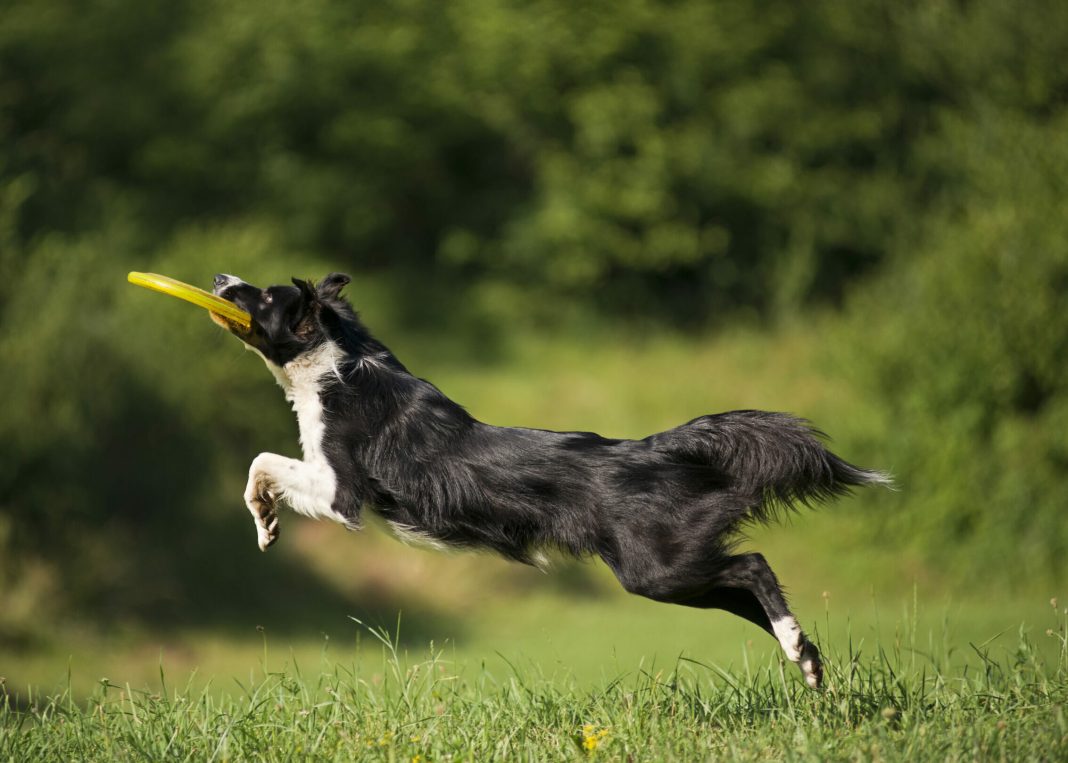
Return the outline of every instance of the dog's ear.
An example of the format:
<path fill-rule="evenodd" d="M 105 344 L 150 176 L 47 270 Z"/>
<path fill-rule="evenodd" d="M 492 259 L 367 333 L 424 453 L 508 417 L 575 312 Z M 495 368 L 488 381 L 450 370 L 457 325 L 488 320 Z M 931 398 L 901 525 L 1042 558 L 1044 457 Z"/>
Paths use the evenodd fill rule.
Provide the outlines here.
<path fill-rule="evenodd" d="M 336 299 L 341 291 L 352 279 L 346 274 L 335 272 L 328 275 L 318 284 L 317 289 L 318 295 L 320 299 Z"/>
<path fill-rule="evenodd" d="M 299 300 L 291 303 L 287 308 L 286 318 L 291 330 L 297 333 L 301 333 L 300 326 L 313 326 L 315 321 L 309 322 L 305 320 L 314 313 L 313 307 L 316 303 L 317 297 L 313 284 L 308 280 L 292 278 L 292 282 L 298 289 L 300 293 Z"/>
<path fill-rule="evenodd" d="M 311 281 L 294 278 L 292 278 L 292 283 L 300 290 L 302 303 L 309 304 L 314 301 L 316 297 L 316 293 Z"/>
<path fill-rule="evenodd" d="M 352 279 L 346 274 L 335 272 L 328 275 L 318 284 L 317 289 L 318 295 L 320 299 L 336 299 L 341 291 Z"/>

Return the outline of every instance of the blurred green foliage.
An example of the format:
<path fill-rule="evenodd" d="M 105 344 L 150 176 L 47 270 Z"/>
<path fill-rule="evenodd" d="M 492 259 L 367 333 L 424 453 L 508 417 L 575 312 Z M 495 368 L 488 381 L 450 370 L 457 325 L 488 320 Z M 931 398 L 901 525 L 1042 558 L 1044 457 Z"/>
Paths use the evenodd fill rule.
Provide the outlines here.
<path fill-rule="evenodd" d="M 594 322 L 700 331 L 754 320 L 767 327 L 829 307 L 842 330 L 834 333 L 864 393 L 887 412 L 853 445 L 899 472 L 904 487 L 872 524 L 966 576 L 1009 548 L 1022 555 L 1009 576 L 1062 577 L 1068 544 L 1063 498 L 1068 492 L 1068 236 L 1063 225 L 1068 204 L 1068 5 L 1055 2 L 854 2 L 764 0 L 588 3 L 475 0 L 374 3 L 182 0 L 169 3 L 8 0 L 0 9 L 0 347 L 6 367 L 0 429 L 0 575 L 11 581 L 33 561 L 51 564 L 70 602 L 154 612 L 220 581 L 197 561 L 230 546 L 245 517 L 210 505 L 240 491 L 239 478 L 258 444 L 295 441 L 293 425 L 268 383 L 248 383 L 223 337 L 183 308 L 159 305 L 161 319 L 143 327 L 144 301 L 122 282 L 129 269 L 154 270 L 202 284 L 219 270 L 266 282 L 340 269 L 358 274 L 355 292 L 394 336 L 468 339 L 470 357 L 492 357 L 503 326 L 562 332 Z"/>
<path fill-rule="evenodd" d="M 352 268 L 402 268 L 463 284 L 492 278 L 516 289 L 585 300 L 611 311 L 654 313 L 673 321 L 698 322 L 732 308 L 767 309 L 838 297 L 853 277 L 881 261 L 899 220 L 922 213 L 938 161 L 914 162 L 916 146 L 937 131 L 936 116 L 992 86 L 966 69 L 956 55 L 980 44 L 971 38 L 945 39 L 965 20 L 951 3 L 908 9 L 894 3 L 655 3 L 642 0 L 605 4 L 471 0 L 456 3 L 180 2 L 160 7 L 125 1 L 89 4 L 50 0 L 9 5 L 0 42 L 6 78 L 8 177 L 18 178 L 26 196 L 15 224 L 23 238 L 48 230 L 83 231 L 121 207 L 156 239 L 193 220 L 247 218 L 280 221 L 287 244 L 323 253 Z M 1046 46 L 1005 46 L 993 67 L 1060 69 L 1059 39 Z M 1008 13 L 986 13 L 979 30 L 996 37 L 1049 30 L 1038 13 L 1028 28 Z M 1034 106 L 1064 83 L 1037 78 L 1030 99 L 999 92 L 1013 109 Z"/>
<path fill-rule="evenodd" d="M 919 244 L 887 276 L 854 294 L 851 309 L 852 347 L 867 346 L 866 362 L 859 370 L 866 384 L 889 409 L 885 445 L 894 455 L 912 509 L 902 514 L 885 512 L 879 530 L 893 529 L 892 537 L 907 537 L 962 575 L 973 573 L 1012 550 L 1010 577 L 1034 580 L 1063 579 L 1068 557 L 1068 522 L 1064 521 L 1068 486 L 1068 229 L 1064 224 L 1068 201 L 1068 114 L 1064 110 L 1033 121 L 994 112 L 975 124 L 947 119 L 945 155 L 967 178 L 968 192 L 944 195 L 925 218 Z"/>

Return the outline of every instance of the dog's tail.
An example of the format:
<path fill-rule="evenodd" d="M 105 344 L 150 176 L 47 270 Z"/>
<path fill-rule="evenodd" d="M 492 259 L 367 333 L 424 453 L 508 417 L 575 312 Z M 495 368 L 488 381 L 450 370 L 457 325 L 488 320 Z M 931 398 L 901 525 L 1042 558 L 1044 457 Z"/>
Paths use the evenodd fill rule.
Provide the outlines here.
<path fill-rule="evenodd" d="M 806 421 L 786 414 L 744 410 L 701 417 L 651 439 L 655 448 L 666 450 L 690 463 L 710 463 L 722 470 L 736 492 L 751 499 L 746 511 L 747 519 L 764 522 L 771 520 L 778 509 L 795 509 L 802 505 L 811 506 L 848 493 L 854 487 L 870 485 L 894 486 L 889 474 L 852 465 L 829 451 L 824 445 L 825 435 Z"/>

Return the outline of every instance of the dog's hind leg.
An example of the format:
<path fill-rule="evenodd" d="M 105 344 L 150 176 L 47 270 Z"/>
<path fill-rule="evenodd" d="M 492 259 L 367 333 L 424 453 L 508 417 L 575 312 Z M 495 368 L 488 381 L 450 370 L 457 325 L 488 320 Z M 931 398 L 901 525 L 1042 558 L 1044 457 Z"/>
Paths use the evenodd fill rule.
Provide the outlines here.
<path fill-rule="evenodd" d="M 666 564 L 654 565 L 652 556 L 622 555 L 614 547 L 601 554 L 628 592 L 658 601 L 703 609 L 721 609 L 735 614 L 756 624 L 777 638 L 787 658 L 799 666 L 808 685 L 817 689 L 822 681 L 822 667 L 818 648 L 806 638 L 788 607 L 778 580 L 762 555 L 757 553 L 730 556 L 719 554 L 707 557 L 707 563 L 699 565 L 685 565 L 673 560 Z"/>
<path fill-rule="evenodd" d="M 728 557 L 712 582 L 712 586 L 699 596 L 678 602 L 688 606 L 724 609 L 759 625 L 777 638 L 787 658 L 799 666 L 806 682 L 811 688 L 819 688 L 822 682 L 822 665 L 818 648 L 806 637 L 789 609 L 777 578 L 761 553 L 753 553 Z"/>
<path fill-rule="evenodd" d="M 261 453 L 252 461 L 244 496 L 246 505 L 253 516 L 257 530 L 258 545 L 263 552 L 279 538 L 279 528 L 277 502 L 282 500 L 297 512 L 316 518 L 323 517 L 339 519 L 331 509 L 335 490 L 335 480 L 333 472 L 321 464 L 305 462 L 271 453 Z"/>

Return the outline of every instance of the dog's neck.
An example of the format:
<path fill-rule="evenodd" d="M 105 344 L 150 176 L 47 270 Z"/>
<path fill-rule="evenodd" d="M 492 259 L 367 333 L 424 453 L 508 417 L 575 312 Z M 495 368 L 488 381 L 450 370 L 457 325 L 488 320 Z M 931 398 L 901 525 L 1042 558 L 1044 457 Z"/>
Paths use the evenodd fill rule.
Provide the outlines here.
<path fill-rule="evenodd" d="M 285 392 L 287 400 L 293 402 L 295 397 L 315 391 L 316 396 L 322 387 L 323 378 L 331 375 L 341 379 L 339 366 L 343 353 L 333 341 L 326 341 L 314 350 L 302 354 L 282 367 L 267 363 L 272 373 Z"/>
<path fill-rule="evenodd" d="M 330 374 L 341 378 L 339 366 L 344 353 L 333 342 L 327 341 L 315 349 L 303 354 L 281 367 L 267 358 L 256 348 L 246 344 L 246 348 L 256 353 L 263 361 L 285 394 L 287 401 L 293 402 L 297 396 L 313 392 L 317 395 L 322 386 L 321 380 Z"/>
<path fill-rule="evenodd" d="M 325 378 L 332 375 L 341 378 L 339 366 L 343 353 L 334 342 L 328 341 L 311 351 L 304 353 L 283 366 L 278 366 L 253 347 L 246 345 L 260 356 L 284 392 L 286 400 L 290 402 L 297 416 L 300 441 L 306 462 L 323 462 L 322 441 L 324 431 L 323 410 L 320 393 L 323 388 Z"/>

